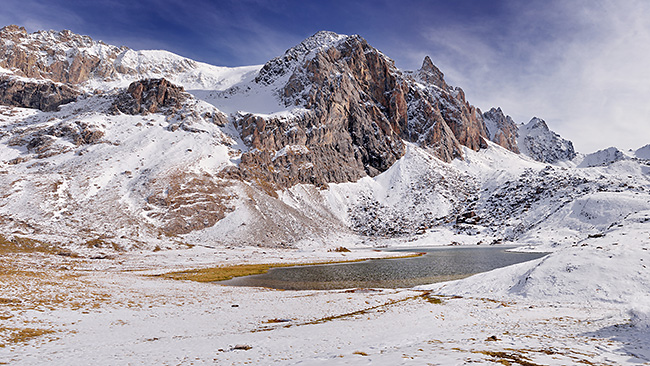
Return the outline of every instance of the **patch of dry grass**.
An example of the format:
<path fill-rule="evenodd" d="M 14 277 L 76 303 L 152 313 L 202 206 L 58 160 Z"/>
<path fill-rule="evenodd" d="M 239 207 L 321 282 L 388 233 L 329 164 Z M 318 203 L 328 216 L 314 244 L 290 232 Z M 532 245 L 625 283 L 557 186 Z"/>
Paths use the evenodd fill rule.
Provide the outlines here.
<path fill-rule="evenodd" d="M 152 276 L 178 280 L 186 280 L 200 282 L 214 282 L 228 280 L 237 277 L 267 273 L 270 268 L 319 265 L 342 263 L 349 263 L 358 262 L 375 259 L 356 259 L 354 260 L 336 260 L 307 263 L 277 263 L 255 264 L 246 264 L 208 268 L 194 269 L 183 271 L 165 273 Z M 393 257 L 390 258 L 407 258 L 420 256 L 425 253 L 418 253 L 408 255 Z M 379 260 L 384 258 L 375 258 Z"/>
<path fill-rule="evenodd" d="M 83 280 L 84 274 L 70 269 L 77 263 L 73 259 L 39 253 L 13 253 L 0 256 L 0 281 L 3 291 L 0 300 L 0 310 L 8 312 L 14 311 L 39 310 L 54 310 L 64 308 L 68 308 L 73 310 L 97 308 L 111 296 L 100 287 Z M 7 315 L 0 312 L 1 317 Z"/>
<path fill-rule="evenodd" d="M 40 252 L 50 254 L 57 254 L 60 250 L 57 246 L 39 241 L 37 240 L 24 237 L 15 236 L 8 240 L 4 235 L 0 235 L 0 254 L 21 253 L 29 253 Z"/>
<path fill-rule="evenodd" d="M 54 333 L 54 331 L 50 329 L 28 328 L 8 328 L 0 327 L 0 334 L 1 340 L 0 347 L 5 347 L 25 343 L 35 338 L 48 334 Z"/>
<path fill-rule="evenodd" d="M 283 265 L 265 264 L 250 264 L 246 265 L 241 265 L 220 267 L 210 268 L 194 269 L 186 271 L 174 272 L 157 275 L 155 277 L 160 277 L 177 280 L 186 280 L 200 282 L 211 282 L 227 280 L 235 277 L 259 274 L 266 273 L 271 267 L 280 267 Z"/>
<path fill-rule="evenodd" d="M 465 350 L 455 347 L 453 350 L 461 352 L 469 352 L 477 354 L 481 354 L 490 357 L 490 361 L 496 363 L 508 366 L 512 365 L 527 366 L 541 366 L 544 364 L 534 363 L 530 356 L 536 354 L 541 354 L 553 356 L 561 356 L 569 359 L 571 364 L 605 365 L 601 363 L 595 363 L 583 357 L 587 355 L 572 349 L 561 350 L 539 349 L 521 349 L 505 348 L 499 351 L 491 350 Z"/>

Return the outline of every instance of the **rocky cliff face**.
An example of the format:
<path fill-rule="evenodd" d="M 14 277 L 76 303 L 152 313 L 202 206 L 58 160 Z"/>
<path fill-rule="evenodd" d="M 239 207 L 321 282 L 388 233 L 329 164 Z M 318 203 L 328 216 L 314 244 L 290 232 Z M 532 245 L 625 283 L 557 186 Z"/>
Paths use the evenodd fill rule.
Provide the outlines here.
<path fill-rule="evenodd" d="M 403 73 L 395 67 L 394 62 L 372 47 L 360 36 L 344 36 L 329 32 L 319 32 L 264 66 L 255 80 L 258 86 L 277 89 L 278 97 L 287 108 L 302 108 L 301 112 L 291 117 L 277 118 L 249 114 L 239 116 L 238 121 L 243 138 L 253 150 L 244 154 L 240 168 L 245 177 L 257 176 L 280 187 L 286 187 L 296 183 L 324 184 L 330 182 L 354 181 L 365 175 L 374 176 L 386 170 L 404 154 L 404 141 L 416 143 L 426 148 L 445 161 L 462 157 L 461 144 L 477 151 L 485 146 L 488 133 L 479 110 L 467 102 L 463 90 L 447 86 L 442 74 L 427 57 L 418 73 Z"/>
<path fill-rule="evenodd" d="M 124 47 L 117 47 L 94 41 L 90 37 L 78 35 L 66 30 L 60 32 L 48 31 L 42 31 L 30 34 L 22 27 L 11 25 L 0 29 L 0 67 L 11 70 L 18 75 L 31 78 L 43 78 L 58 82 L 76 84 L 87 81 L 91 77 L 98 77 L 104 79 L 114 77 L 116 72 L 113 62 L 120 54 L 128 49 Z"/>
<path fill-rule="evenodd" d="M 443 90 L 446 91 L 450 89 L 446 83 L 444 79 L 444 75 L 433 63 L 429 56 L 425 56 L 421 69 L 418 71 L 417 75 L 425 84 L 429 84 L 437 86 Z"/>
<path fill-rule="evenodd" d="M 119 47 L 96 41 L 87 36 L 79 35 L 67 30 L 59 31 L 41 31 L 29 34 L 23 27 L 12 25 L 0 29 L 0 67 L 18 76 L 46 80 L 73 85 L 92 83 L 91 87 L 109 90 L 116 86 L 124 86 L 119 81 L 131 82 L 140 78 L 175 78 L 175 81 L 185 80 L 195 88 L 206 88 L 217 87 L 228 82 L 227 77 L 219 76 L 219 67 L 204 64 L 163 51 L 135 51 L 123 46 Z M 118 83 L 106 84 L 107 80 Z"/>
<path fill-rule="evenodd" d="M 141 114 L 165 112 L 175 109 L 179 109 L 182 103 L 189 98 L 189 94 L 185 93 L 182 87 L 174 85 L 165 79 L 145 79 L 131 83 L 124 93 L 119 94 L 112 106 L 113 110 L 132 115 Z"/>
<path fill-rule="evenodd" d="M 490 140 L 511 151 L 519 154 L 519 149 L 517 144 L 518 128 L 516 124 L 511 117 L 503 114 L 501 108 L 493 108 L 483 114 L 483 119 L 489 134 Z"/>
<path fill-rule="evenodd" d="M 41 81 L 37 81 L 12 77 L 0 76 L 0 105 L 39 109 L 43 111 L 55 111 L 60 105 L 69 103 L 77 99 L 80 92 L 70 86 L 45 80 Z"/>
<path fill-rule="evenodd" d="M 544 120 L 534 117 L 527 124 L 520 126 L 519 130 L 518 145 L 521 152 L 526 155 L 538 161 L 548 163 L 553 163 L 564 160 L 572 160 L 576 155 L 572 142 L 564 139 L 556 133 L 550 130 Z"/>

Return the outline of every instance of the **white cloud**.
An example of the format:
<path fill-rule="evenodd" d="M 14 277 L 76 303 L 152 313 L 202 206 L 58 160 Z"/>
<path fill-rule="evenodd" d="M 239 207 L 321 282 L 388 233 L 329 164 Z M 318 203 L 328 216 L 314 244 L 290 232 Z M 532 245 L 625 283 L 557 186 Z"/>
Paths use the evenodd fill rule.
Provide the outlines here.
<path fill-rule="evenodd" d="M 650 2 L 638 1 L 604 1 L 589 1 L 551 2 L 512 9 L 511 24 L 496 35 L 493 27 L 500 24 L 489 24 L 428 29 L 426 34 L 431 45 L 440 52 L 432 57 L 451 83 L 464 88 L 471 102 L 485 109 L 499 105 L 517 121 L 524 122 L 535 115 L 545 119 L 553 129 L 574 142 L 578 150 L 588 152 L 614 145 L 621 148 L 637 148 L 650 142 L 650 23 Z"/>
<path fill-rule="evenodd" d="M 20 1 L 3 1 L 3 7 L 0 13 L 0 24 L 5 25 L 14 24 L 24 26 L 28 32 L 32 32 L 40 30 L 47 30 L 52 29 L 56 30 L 69 29 L 76 27 L 83 23 L 83 19 L 71 12 L 49 3 L 32 0 L 22 0 Z"/>

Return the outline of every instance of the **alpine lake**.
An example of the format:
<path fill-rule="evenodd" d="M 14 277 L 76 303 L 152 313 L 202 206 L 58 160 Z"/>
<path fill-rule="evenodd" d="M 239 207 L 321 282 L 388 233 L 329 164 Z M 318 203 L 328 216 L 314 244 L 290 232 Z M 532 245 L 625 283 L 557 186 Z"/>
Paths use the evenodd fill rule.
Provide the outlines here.
<path fill-rule="evenodd" d="M 446 246 L 442 247 L 391 249 L 386 250 L 397 253 L 425 253 L 420 256 L 407 258 L 377 259 L 359 262 L 304 266 L 273 268 L 264 274 L 239 277 L 217 283 L 224 285 L 262 287 L 287 290 L 324 290 L 358 288 L 407 288 L 416 286 L 465 278 L 475 274 L 540 258 L 548 254 L 510 251 L 516 247 L 491 246 Z"/>

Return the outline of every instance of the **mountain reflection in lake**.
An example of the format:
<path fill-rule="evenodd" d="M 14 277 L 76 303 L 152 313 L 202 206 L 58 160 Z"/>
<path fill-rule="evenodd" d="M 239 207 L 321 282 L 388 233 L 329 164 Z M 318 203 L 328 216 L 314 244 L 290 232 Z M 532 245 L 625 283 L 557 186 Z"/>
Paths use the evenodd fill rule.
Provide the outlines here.
<path fill-rule="evenodd" d="M 265 287 L 290 290 L 319 290 L 361 287 L 366 288 L 402 288 L 463 278 L 478 273 L 542 257 L 548 253 L 531 253 L 509 252 L 504 247 L 438 247 L 434 248 L 417 248 L 390 250 L 397 252 L 427 252 L 422 256 L 413 258 L 368 260 L 363 262 L 278 268 L 274 268 L 265 274 L 240 277 L 218 283 L 227 285 Z"/>

